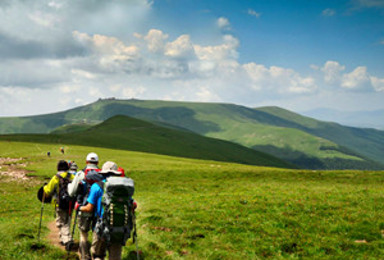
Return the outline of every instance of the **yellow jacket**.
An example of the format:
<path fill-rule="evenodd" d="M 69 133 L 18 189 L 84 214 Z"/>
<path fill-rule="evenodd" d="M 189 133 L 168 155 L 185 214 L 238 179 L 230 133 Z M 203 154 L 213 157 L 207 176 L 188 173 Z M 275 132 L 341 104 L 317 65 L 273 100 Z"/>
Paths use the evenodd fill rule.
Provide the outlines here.
<path fill-rule="evenodd" d="M 59 177 L 55 176 L 53 176 L 48 184 L 44 186 L 44 193 L 48 196 L 57 195 L 59 192 Z M 57 172 L 64 178 L 66 178 L 68 174 L 68 177 L 72 182 L 74 175 L 70 173 L 61 171 L 63 172 Z M 56 203 L 56 200 L 52 200 L 53 203 Z"/>

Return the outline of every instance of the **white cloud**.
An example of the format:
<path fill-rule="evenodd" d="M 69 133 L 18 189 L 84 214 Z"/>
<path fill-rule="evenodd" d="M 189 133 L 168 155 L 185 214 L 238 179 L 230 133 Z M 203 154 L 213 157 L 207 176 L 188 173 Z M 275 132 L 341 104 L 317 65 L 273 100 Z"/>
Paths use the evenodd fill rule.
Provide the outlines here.
<path fill-rule="evenodd" d="M 370 77 L 370 80 L 372 85 L 376 91 L 380 92 L 384 92 L 384 78 Z"/>
<path fill-rule="evenodd" d="M 322 12 L 322 15 L 325 16 L 334 16 L 336 13 L 334 9 L 328 8 L 326 10 L 325 8 Z"/>
<path fill-rule="evenodd" d="M 194 56 L 194 52 L 193 45 L 190 39 L 190 35 L 180 35 L 182 36 L 178 37 L 175 41 L 167 43 L 165 49 L 165 55 L 168 56 L 179 58 L 185 58 L 192 57 Z"/>
<path fill-rule="evenodd" d="M 324 73 L 324 81 L 329 84 L 337 84 L 340 82 L 341 78 L 341 72 L 345 70 L 345 66 L 340 65 L 338 62 L 334 61 L 327 61 L 323 67 L 321 69 Z"/>
<path fill-rule="evenodd" d="M 328 61 L 322 66 L 311 65 L 312 70 L 306 74 L 279 66 L 267 66 L 253 61 L 243 65 L 239 58 L 239 39 L 230 34 L 231 24 L 227 17 L 219 17 L 216 24 L 210 24 L 214 31 L 209 41 L 199 42 L 190 34 L 174 35 L 174 32 L 157 29 L 142 29 L 147 27 L 141 25 L 151 12 L 152 2 L 147 0 L 117 1 L 86 0 L 80 1 L 60 0 L 33 1 L 13 0 L 6 7 L 0 6 L 0 39 L 1 43 L 0 56 L 0 111 L 5 115 L 28 113 L 59 111 L 64 108 L 91 102 L 101 97 L 108 97 L 112 95 L 122 98 L 135 98 L 152 99 L 165 98 L 176 100 L 233 102 L 243 104 L 255 104 L 259 102 L 272 102 L 276 100 L 298 100 L 331 90 L 337 93 L 359 93 L 355 90 L 371 90 L 371 93 L 384 92 L 384 78 L 369 75 L 366 67 L 360 67 L 347 71 L 345 66 L 336 61 Z M 247 14 L 259 18 L 261 13 L 249 9 Z M 331 8 L 323 14 L 333 14 Z"/>
<path fill-rule="evenodd" d="M 259 18 L 261 15 L 261 13 L 257 12 L 256 11 L 252 9 L 248 9 L 248 14 L 257 18 Z"/>
<path fill-rule="evenodd" d="M 370 83 L 369 76 L 367 73 L 367 71 L 366 67 L 360 66 L 356 68 L 356 69 L 349 73 L 343 75 L 341 85 L 341 87 L 349 89 L 360 89 L 367 88 L 367 84 Z"/>
<path fill-rule="evenodd" d="M 238 54 L 237 49 L 239 45 L 239 43 L 238 39 L 230 35 L 225 35 L 223 38 L 224 43 L 220 45 L 208 46 L 206 46 L 194 45 L 194 47 L 196 54 L 199 59 L 199 60 L 214 61 L 228 59 L 236 59 L 238 58 Z"/>
<path fill-rule="evenodd" d="M 220 29 L 226 30 L 230 30 L 231 26 L 229 20 L 227 18 L 223 17 L 219 17 L 217 20 L 217 24 Z"/>
<path fill-rule="evenodd" d="M 275 92 L 279 94 L 289 93 L 296 94 L 301 94 L 310 93 L 316 91 L 317 87 L 316 83 L 314 78 L 310 77 L 301 77 L 298 73 L 291 69 L 287 69 L 275 66 L 268 68 L 263 65 L 261 65 L 254 63 L 249 63 L 242 66 L 248 74 L 252 82 L 252 88 L 256 90 L 263 91 L 267 90 Z"/>
<path fill-rule="evenodd" d="M 164 51 L 165 43 L 169 36 L 161 31 L 159 30 L 153 29 L 148 32 L 148 34 L 143 38 L 146 40 L 148 49 L 150 52 L 157 53 L 161 53 Z"/>

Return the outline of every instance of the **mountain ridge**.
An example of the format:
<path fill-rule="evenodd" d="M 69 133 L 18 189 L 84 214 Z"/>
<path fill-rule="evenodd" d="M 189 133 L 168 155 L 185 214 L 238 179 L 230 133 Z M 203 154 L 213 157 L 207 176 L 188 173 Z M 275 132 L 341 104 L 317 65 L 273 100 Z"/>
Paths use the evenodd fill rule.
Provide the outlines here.
<path fill-rule="evenodd" d="M 21 129 L 26 125 L 30 124 L 29 131 L 37 129 L 41 126 L 41 131 L 49 132 L 58 127 L 66 124 L 81 123 L 99 123 L 115 115 L 120 114 L 148 121 L 158 125 L 162 124 L 188 130 L 204 136 L 230 141 L 260 151 L 266 152 L 304 168 L 315 169 L 341 169 L 340 161 L 349 161 L 347 168 L 370 169 L 384 168 L 381 164 L 381 159 L 384 155 L 384 131 L 346 127 L 339 124 L 320 121 L 277 107 L 250 108 L 233 104 L 160 101 L 104 99 L 88 105 L 53 114 L 43 115 L 21 119 L 15 119 Z M 4 119 L 0 119 L 0 132 L 4 132 Z"/>
<path fill-rule="evenodd" d="M 233 143 L 226 141 L 202 136 L 191 132 L 176 130 L 159 126 L 145 121 L 121 115 L 117 115 L 110 118 L 99 124 L 89 127 L 82 126 L 64 132 L 57 131 L 51 134 L 29 134 L 6 135 L 0 136 L 0 140 L 51 143 L 62 143 L 76 145 L 91 145 L 95 147 L 99 147 L 142 152 L 198 159 L 211 160 L 261 166 L 277 167 L 284 168 L 296 168 L 295 166 L 273 156 Z"/>

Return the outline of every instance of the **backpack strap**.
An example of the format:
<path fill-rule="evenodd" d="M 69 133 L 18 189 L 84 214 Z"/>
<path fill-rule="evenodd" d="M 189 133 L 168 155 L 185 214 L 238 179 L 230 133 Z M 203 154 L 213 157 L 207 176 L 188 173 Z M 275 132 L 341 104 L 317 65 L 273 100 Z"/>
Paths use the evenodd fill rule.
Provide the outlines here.
<path fill-rule="evenodd" d="M 106 184 L 102 181 L 100 181 L 95 183 L 98 185 L 103 191 L 104 189 L 104 184 Z"/>
<path fill-rule="evenodd" d="M 69 172 L 66 172 L 66 176 L 64 177 L 62 177 L 60 173 L 57 173 L 56 176 L 60 179 L 68 179 L 69 177 Z"/>

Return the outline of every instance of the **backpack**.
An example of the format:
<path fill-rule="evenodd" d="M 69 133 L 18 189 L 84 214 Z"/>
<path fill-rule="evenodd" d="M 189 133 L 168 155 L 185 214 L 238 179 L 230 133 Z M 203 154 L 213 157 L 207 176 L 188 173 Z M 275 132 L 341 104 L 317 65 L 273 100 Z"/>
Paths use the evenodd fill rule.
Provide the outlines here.
<path fill-rule="evenodd" d="M 104 191 L 102 199 L 102 206 L 104 210 L 102 217 L 98 218 L 95 229 L 96 234 L 100 237 L 103 237 L 108 245 L 112 243 L 118 243 L 125 246 L 126 242 L 131 236 L 133 228 L 133 220 L 134 216 L 133 207 L 134 182 L 132 179 L 123 177 L 113 177 L 115 176 L 107 178 L 106 183 L 102 182 L 97 183 Z"/>
<path fill-rule="evenodd" d="M 62 177 L 60 173 L 57 173 L 56 175 L 59 179 L 59 190 L 57 198 L 58 207 L 63 210 L 67 210 L 69 209 L 71 205 L 70 205 L 73 201 L 73 199 L 69 196 L 68 191 L 68 185 L 71 181 L 69 177 L 70 177 L 70 173 L 69 175 L 68 171 L 66 177 Z"/>
<path fill-rule="evenodd" d="M 77 197 L 77 202 L 82 206 L 86 204 L 90 189 L 93 183 L 95 183 L 103 180 L 104 176 L 99 173 L 101 170 L 97 168 L 85 168 L 84 170 L 83 168 L 84 175 L 84 179 L 81 181 L 79 189 L 79 193 Z"/>

